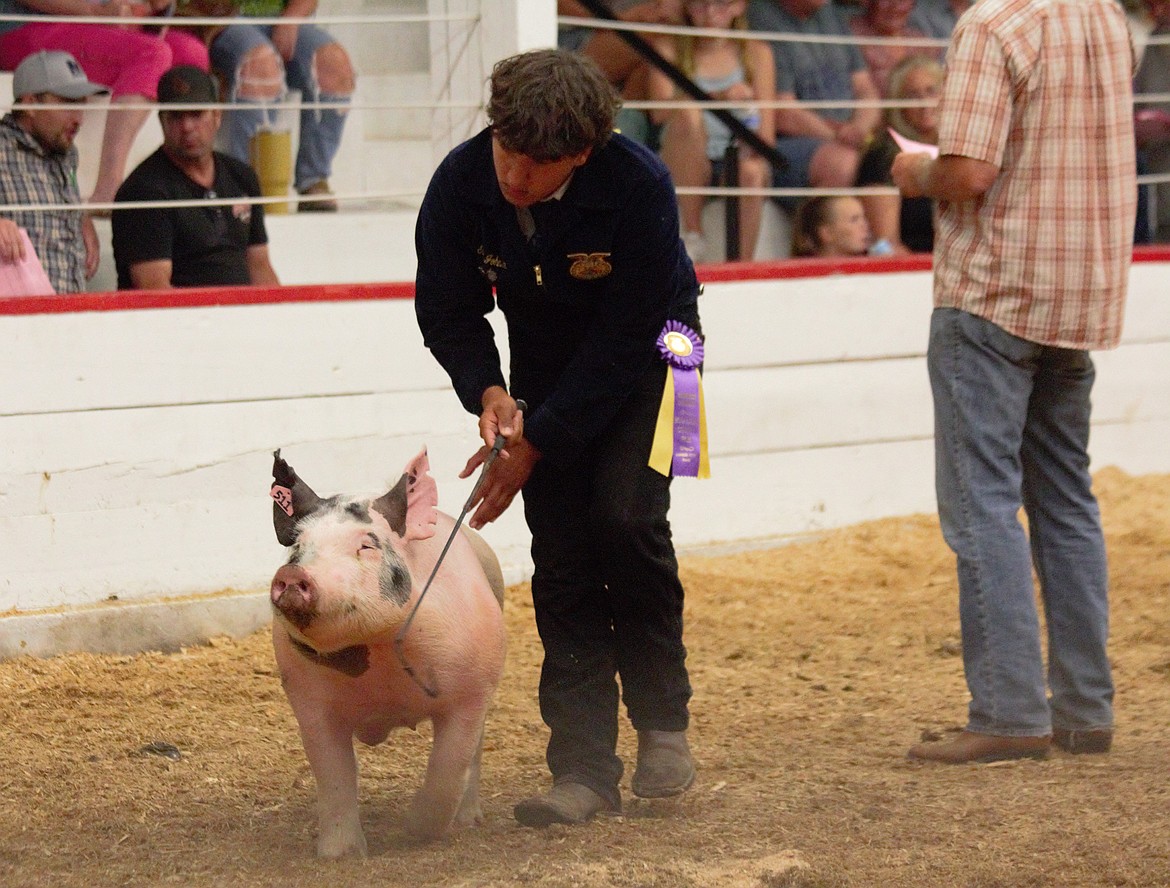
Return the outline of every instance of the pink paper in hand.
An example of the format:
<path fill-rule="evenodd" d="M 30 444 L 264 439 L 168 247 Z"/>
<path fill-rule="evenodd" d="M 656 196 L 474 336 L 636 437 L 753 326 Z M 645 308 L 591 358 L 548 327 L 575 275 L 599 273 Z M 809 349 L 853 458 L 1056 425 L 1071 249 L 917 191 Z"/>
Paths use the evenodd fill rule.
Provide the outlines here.
<path fill-rule="evenodd" d="M 927 153 L 933 158 L 937 158 L 939 153 L 938 146 L 909 139 L 896 132 L 893 128 L 889 128 L 888 131 L 902 152 L 911 153 Z"/>
<path fill-rule="evenodd" d="M 54 295 L 55 291 L 38 258 L 26 231 L 22 228 L 20 234 L 24 251 L 24 258 L 13 262 L 0 262 L 0 296 L 35 296 Z"/>
<path fill-rule="evenodd" d="M 1165 126 L 1170 126 L 1170 112 L 1160 109 L 1143 109 L 1135 112 L 1135 120 L 1142 122 L 1153 122 L 1161 124 Z"/>

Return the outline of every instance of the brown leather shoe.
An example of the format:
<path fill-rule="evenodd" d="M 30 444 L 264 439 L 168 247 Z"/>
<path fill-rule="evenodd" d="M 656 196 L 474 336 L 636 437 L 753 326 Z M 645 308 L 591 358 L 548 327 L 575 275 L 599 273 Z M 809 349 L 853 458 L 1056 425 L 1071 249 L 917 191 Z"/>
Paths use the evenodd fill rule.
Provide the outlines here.
<path fill-rule="evenodd" d="M 1102 754 L 1110 751 L 1113 737 L 1113 730 L 1108 728 L 1094 729 L 1082 729 L 1076 730 L 1055 728 L 1053 732 L 1053 741 L 1060 749 L 1073 754 Z"/>
<path fill-rule="evenodd" d="M 1048 758 L 1051 736 L 1009 736 L 981 734 L 963 730 L 956 739 L 946 742 L 916 744 L 908 752 L 908 757 L 916 760 L 941 762 L 950 764 L 983 763 L 1024 758 L 1043 759 Z"/>
<path fill-rule="evenodd" d="M 679 795 L 692 785 L 696 775 L 694 763 L 689 750 L 685 731 L 674 732 L 653 730 L 638 731 L 638 748 L 636 769 L 631 782 L 631 789 L 636 796 L 643 798 L 664 798 Z"/>
<path fill-rule="evenodd" d="M 301 196 L 314 197 L 319 199 L 298 202 L 297 212 L 337 212 L 339 208 L 338 201 L 332 198 L 333 193 L 330 189 L 327 180 L 321 180 L 298 192 Z"/>
<path fill-rule="evenodd" d="M 569 824 L 578 824 L 586 822 L 599 813 L 618 811 L 590 788 L 575 782 L 564 782 L 555 785 L 545 794 L 527 799 L 514 806 L 514 817 L 522 825 L 532 827 L 546 827 L 554 823 Z"/>

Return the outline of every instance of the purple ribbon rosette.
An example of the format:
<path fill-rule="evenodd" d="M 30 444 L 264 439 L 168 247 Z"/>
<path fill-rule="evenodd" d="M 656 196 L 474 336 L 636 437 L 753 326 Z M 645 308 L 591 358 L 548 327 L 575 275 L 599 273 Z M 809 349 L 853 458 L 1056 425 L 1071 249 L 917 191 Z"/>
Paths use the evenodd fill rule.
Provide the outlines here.
<path fill-rule="evenodd" d="M 660 354 L 669 366 L 669 376 L 665 389 L 652 456 L 651 465 L 665 474 L 662 466 L 655 464 L 655 452 L 663 464 L 669 446 L 669 471 L 672 475 L 698 477 L 705 474 L 703 447 L 705 440 L 699 367 L 704 360 L 704 345 L 696 332 L 681 322 L 669 319 L 658 337 L 657 346 Z M 666 437 L 668 421 L 670 440 L 658 440 Z"/>

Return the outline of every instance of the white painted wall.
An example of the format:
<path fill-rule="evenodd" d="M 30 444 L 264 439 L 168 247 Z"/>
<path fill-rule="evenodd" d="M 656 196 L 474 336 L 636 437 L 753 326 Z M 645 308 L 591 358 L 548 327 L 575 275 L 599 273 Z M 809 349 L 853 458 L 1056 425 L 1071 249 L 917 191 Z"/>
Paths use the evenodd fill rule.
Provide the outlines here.
<path fill-rule="evenodd" d="M 475 419 L 461 411 L 445 377 L 421 344 L 409 299 L 0 315 L 0 586 L 0 658 L 24 652 L 43 655 L 71 649 L 132 650 L 193 642 L 211 634 L 248 632 L 269 618 L 264 590 L 284 553 L 272 535 L 269 489 L 272 451 L 277 447 L 319 493 L 379 491 L 396 479 L 406 461 L 425 443 L 444 509 L 457 512 L 471 485 L 454 477 L 477 445 Z M 929 272 L 907 272 L 708 284 L 700 305 L 708 338 L 707 385 L 713 479 L 676 481 L 671 522 L 683 550 L 724 541 L 765 541 L 877 517 L 933 510 L 931 408 L 923 356 L 931 297 Z M 1100 354 L 1092 450 L 1095 468 L 1113 463 L 1133 472 L 1170 471 L 1170 303 L 1164 283 L 1170 263 L 1135 264 L 1125 343 L 1118 351 Z M 522 513 L 515 507 L 486 532 L 514 582 L 530 571 Z"/>

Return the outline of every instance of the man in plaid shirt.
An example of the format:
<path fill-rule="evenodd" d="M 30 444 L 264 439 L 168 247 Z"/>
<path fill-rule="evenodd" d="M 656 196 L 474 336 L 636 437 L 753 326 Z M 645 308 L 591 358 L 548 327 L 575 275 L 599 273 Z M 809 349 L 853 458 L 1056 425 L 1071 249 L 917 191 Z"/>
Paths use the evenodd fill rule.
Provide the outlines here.
<path fill-rule="evenodd" d="M 927 357 L 935 405 L 936 487 L 942 532 L 957 558 L 964 667 L 971 698 L 966 729 L 952 741 L 914 745 L 910 758 L 953 763 L 1047 756 L 1051 743 L 1071 753 L 1106 753 L 1113 739 L 1113 684 L 1106 649 L 1108 630 L 1107 567 L 1100 517 L 1089 474 L 1090 393 L 1095 373 L 1088 349 L 1114 347 L 1120 338 L 1136 207 L 1132 90 L 1134 55 L 1122 7 L 1115 0 L 981 0 L 961 17 L 953 34 L 940 106 L 939 156 L 900 154 L 891 172 L 904 196 L 936 198 L 935 295 Z M 1048 642 L 1047 682 L 1033 587 L 1033 566 L 1042 587 Z M 1028 532 L 1017 519 L 1021 506 L 1028 516 Z"/>
<path fill-rule="evenodd" d="M 0 262 L 12 262 L 25 257 L 19 229 L 25 229 L 56 293 L 81 292 L 98 268 L 98 243 L 92 220 L 80 210 L 69 208 L 81 202 L 76 177 L 78 154 L 74 141 L 81 123 L 82 105 L 89 96 L 109 91 L 104 87 L 90 82 L 76 61 L 69 53 L 42 51 L 26 57 L 13 73 L 14 109 L 0 120 L 0 204 L 11 206 L 60 205 L 60 210 L 5 210 L 0 218 Z M 48 106 L 41 108 L 21 108 L 26 104 Z"/>

